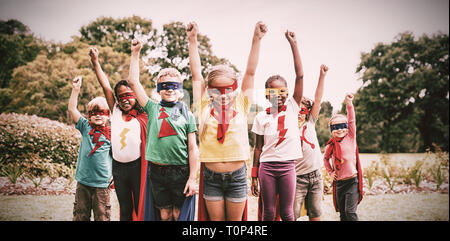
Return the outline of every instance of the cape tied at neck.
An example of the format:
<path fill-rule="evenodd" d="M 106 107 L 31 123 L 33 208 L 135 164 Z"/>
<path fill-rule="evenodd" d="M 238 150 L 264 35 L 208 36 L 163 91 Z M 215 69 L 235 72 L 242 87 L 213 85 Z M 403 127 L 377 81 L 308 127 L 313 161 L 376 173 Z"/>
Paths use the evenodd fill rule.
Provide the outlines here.
<path fill-rule="evenodd" d="M 287 107 L 288 106 L 284 105 L 280 108 L 278 108 L 270 107 L 266 109 L 266 112 L 268 115 L 271 114 L 275 115 L 276 114 L 283 111 L 286 111 Z"/>
<path fill-rule="evenodd" d="M 327 145 L 330 145 L 330 148 L 328 148 L 326 154 L 325 152 L 325 156 L 330 157 L 331 157 L 331 154 L 334 154 L 334 165 L 337 170 L 340 170 L 341 166 L 344 162 L 344 161 L 342 158 L 342 154 L 340 144 L 343 138 L 336 137 L 332 137 L 327 143 Z"/>
<path fill-rule="evenodd" d="M 137 110 L 135 109 L 133 109 L 131 110 L 126 113 L 124 111 L 125 115 L 125 120 L 128 121 L 132 120 L 133 118 L 137 118 L 138 114 L 139 115 Z"/>
<path fill-rule="evenodd" d="M 181 115 L 183 115 L 188 122 L 189 120 L 189 115 L 188 117 L 189 109 L 185 103 L 181 101 L 174 102 L 170 102 L 163 100 L 161 100 L 160 103 L 161 106 L 166 107 L 173 107 L 172 111 L 170 115 L 170 118 L 176 121 L 179 117 Z"/>
<path fill-rule="evenodd" d="M 93 136 L 92 143 L 96 144 L 92 151 L 87 155 L 90 156 L 98 149 L 104 144 L 104 142 L 100 142 L 99 139 L 100 138 L 102 134 L 109 140 L 111 140 L 111 130 L 109 126 L 99 126 L 95 125 L 91 122 L 89 122 L 92 128 L 90 132 L 89 133 L 90 136 Z"/>
<path fill-rule="evenodd" d="M 218 115 L 216 115 L 215 110 L 215 108 L 212 108 L 210 114 L 218 121 L 217 134 L 217 139 L 219 143 L 223 144 L 225 139 L 225 135 L 229 127 L 229 124 L 232 118 L 233 119 L 237 114 L 237 112 L 231 108 L 231 107 L 233 103 L 228 104 L 230 105 L 221 105 L 221 108 L 217 109 Z M 232 111 L 232 112 L 231 116 L 229 115 L 230 111 Z"/>
<path fill-rule="evenodd" d="M 219 108 L 217 108 L 214 104 L 212 109 L 211 110 L 210 115 L 214 117 L 218 122 L 217 131 L 217 139 L 219 143 L 223 144 L 225 139 L 225 135 L 229 127 L 230 120 L 234 118 L 237 114 L 237 112 L 231 108 L 234 103 L 234 98 L 233 101 L 230 103 L 226 105 L 221 104 Z M 219 87 L 212 86 L 208 86 L 209 90 L 213 89 L 217 89 L 222 95 L 228 94 L 227 90 L 232 89 L 232 92 L 236 90 L 238 86 L 236 80 L 233 84 L 225 86 Z M 232 112 L 230 116 L 230 111 L 232 111 Z M 216 116 L 216 111 L 218 112 L 217 114 Z"/>
<path fill-rule="evenodd" d="M 157 119 L 162 119 L 162 121 L 160 129 L 158 136 L 158 138 L 174 135 L 177 135 L 177 133 L 169 123 L 166 118 L 171 117 L 169 118 L 176 121 L 179 117 L 181 111 L 181 114 L 185 117 L 186 121 L 189 121 L 189 117 L 188 114 L 189 110 L 187 106 L 182 102 L 169 102 L 162 100 L 161 100 L 160 104 L 161 106 L 160 111 L 160 115 Z M 173 108 L 171 113 L 170 116 L 164 111 L 166 111 L 165 107 L 169 107 Z"/>

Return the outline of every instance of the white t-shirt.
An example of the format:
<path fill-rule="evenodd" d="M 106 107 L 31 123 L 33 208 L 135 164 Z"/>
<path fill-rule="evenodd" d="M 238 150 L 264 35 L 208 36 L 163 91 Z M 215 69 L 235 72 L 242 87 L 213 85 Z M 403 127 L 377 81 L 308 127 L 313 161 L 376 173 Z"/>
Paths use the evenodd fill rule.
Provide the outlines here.
<path fill-rule="evenodd" d="M 141 143 L 141 128 L 138 120 L 134 118 L 130 121 L 124 121 L 122 117 L 122 112 L 116 103 L 114 106 L 113 112 L 111 118 L 111 138 L 113 159 L 119 162 L 125 163 L 133 161 L 139 158 L 141 155 L 140 147 Z"/>
<path fill-rule="evenodd" d="M 304 141 L 302 149 L 303 151 L 303 158 L 298 159 L 294 162 L 296 162 L 296 175 L 301 175 L 309 173 L 316 170 L 320 169 L 323 164 L 323 157 L 321 152 L 319 143 L 317 137 L 315 127 L 316 119 L 311 115 L 308 121 L 305 121 L 299 129 L 300 133 L 300 138 L 303 133 L 303 129 L 306 125 L 304 136 L 307 142 Z M 313 144 L 314 148 L 309 144 L 309 142 Z"/>
<path fill-rule="evenodd" d="M 287 106 L 286 111 L 279 112 L 278 114 L 267 114 L 265 110 L 257 114 L 254 120 L 252 130 L 255 134 L 264 136 L 264 144 L 260 158 L 260 162 L 288 161 L 297 159 L 302 157 L 301 145 L 299 136 L 300 136 L 298 125 L 298 115 L 300 108 L 293 98 L 289 98 L 285 104 Z M 277 130 L 278 126 L 278 117 L 285 115 L 284 126 L 287 130 L 284 136 L 285 140 L 278 144 L 280 131 Z"/>

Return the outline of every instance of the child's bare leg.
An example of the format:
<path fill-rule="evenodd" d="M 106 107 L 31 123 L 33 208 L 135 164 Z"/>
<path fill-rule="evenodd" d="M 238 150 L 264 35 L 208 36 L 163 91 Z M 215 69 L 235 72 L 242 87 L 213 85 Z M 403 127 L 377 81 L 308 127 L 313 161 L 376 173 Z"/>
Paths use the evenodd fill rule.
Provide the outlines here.
<path fill-rule="evenodd" d="M 172 211 L 173 216 L 173 220 L 177 221 L 180 213 L 180 209 L 174 207 Z"/>
<path fill-rule="evenodd" d="M 206 206 L 210 220 L 213 221 L 225 221 L 225 211 L 224 200 L 215 201 L 211 201 L 205 200 Z"/>
<path fill-rule="evenodd" d="M 242 221 L 242 218 L 245 207 L 245 201 L 243 202 L 234 202 L 226 201 L 227 219 L 227 221 Z"/>

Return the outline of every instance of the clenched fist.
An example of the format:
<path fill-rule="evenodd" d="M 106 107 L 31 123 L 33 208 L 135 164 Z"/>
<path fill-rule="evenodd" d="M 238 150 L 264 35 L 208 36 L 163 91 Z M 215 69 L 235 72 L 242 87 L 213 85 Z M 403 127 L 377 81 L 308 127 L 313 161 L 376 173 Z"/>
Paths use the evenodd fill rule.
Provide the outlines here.
<path fill-rule="evenodd" d="M 131 43 L 131 50 L 132 54 L 136 54 L 139 53 L 142 47 L 142 45 L 141 41 L 137 39 L 133 39 Z"/>
<path fill-rule="evenodd" d="M 286 30 L 285 35 L 285 36 L 290 43 L 296 43 L 296 38 L 295 33 L 288 30 Z"/>
<path fill-rule="evenodd" d="M 91 62 L 94 63 L 98 61 L 98 57 L 99 53 L 98 49 L 94 47 L 91 47 L 89 51 L 89 55 L 91 59 Z"/>
<path fill-rule="evenodd" d="M 257 22 L 257 23 L 255 27 L 254 36 L 258 38 L 258 39 L 262 39 L 267 32 L 268 30 L 267 26 L 261 21 Z"/>
<path fill-rule="evenodd" d="M 72 82 L 73 89 L 79 91 L 81 87 L 82 81 L 82 76 L 78 76 L 74 78 Z"/>
<path fill-rule="evenodd" d="M 186 33 L 189 39 L 197 36 L 198 32 L 198 26 L 196 22 L 191 22 L 187 25 L 186 29 Z"/>
<path fill-rule="evenodd" d="M 345 99 L 346 106 L 347 105 L 351 105 L 354 97 L 353 94 L 349 93 L 347 93 Z"/>
<path fill-rule="evenodd" d="M 327 72 L 329 68 L 327 68 L 329 67 L 323 64 L 320 66 L 320 75 L 325 75 Z"/>

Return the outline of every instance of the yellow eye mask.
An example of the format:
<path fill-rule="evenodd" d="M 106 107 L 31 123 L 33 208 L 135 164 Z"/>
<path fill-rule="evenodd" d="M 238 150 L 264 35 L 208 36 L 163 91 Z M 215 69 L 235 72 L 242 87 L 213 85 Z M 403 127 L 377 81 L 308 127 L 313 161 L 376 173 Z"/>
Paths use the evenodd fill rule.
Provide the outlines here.
<path fill-rule="evenodd" d="M 266 95 L 272 96 L 277 95 L 287 95 L 288 93 L 288 88 L 284 87 L 282 88 L 266 88 Z"/>

